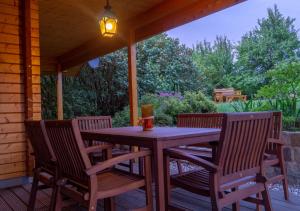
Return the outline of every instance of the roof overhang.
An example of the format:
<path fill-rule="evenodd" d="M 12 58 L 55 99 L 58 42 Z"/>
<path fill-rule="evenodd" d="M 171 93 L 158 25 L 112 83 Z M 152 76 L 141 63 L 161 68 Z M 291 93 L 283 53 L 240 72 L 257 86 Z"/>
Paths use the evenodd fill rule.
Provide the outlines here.
<path fill-rule="evenodd" d="M 114 11 L 117 15 L 119 19 L 119 28 L 118 35 L 113 38 L 104 38 L 99 35 L 98 17 L 103 9 L 105 2 L 104 0 L 80 0 L 76 1 L 72 0 L 40 0 L 40 30 L 41 52 L 41 59 L 42 71 L 51 71 L 55 70 L 55 65 L 59 63 L 63 69 L 68 69 L 85 62 L 96 57 L 104 55 L 117 50 L 126 46 L 128 40 L 129 32 L 133 33 L 137 42 L 208 15 L 236 4 L 246 0 L 147 0 L 127 0 L 117 1 L 111 0 L 110 2 Z"/>

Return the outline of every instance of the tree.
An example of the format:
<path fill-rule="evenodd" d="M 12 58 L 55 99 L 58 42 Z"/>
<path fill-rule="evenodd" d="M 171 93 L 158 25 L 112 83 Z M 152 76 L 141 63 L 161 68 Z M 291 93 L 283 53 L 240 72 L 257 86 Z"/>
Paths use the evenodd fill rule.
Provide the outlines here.
<path fill-rule="evenodd" d="M 82 115 L 113 115 L 128 104 L 128 80 L 127 49 L 122 49 L 108 55 L 98 58 L 99 62 L 97 67 L 93 68 L 87 64 L 83 65 L 78 76 L 64 76 L 64 118 L 70 118 Z M 162 34 L 137 44 L 137 73 L 139 98 L 147 93 L 155 93 L 161 91 L 175 91 L 184 92 L 198 89 L 201 82 L 199 79 L 199 74 L 192 60 L 192 50 L 179 43 L 178 39 L 169 38 L 166 34 Z M 44 79 L 42 85 L 44 87 L 51 85 L 54 89 L 43 89 L 42 96 L 53 96 L 52 98 L 44 97 L 45 105 L 43 114 L 49 118 L 55 118 L 56 107 L 51 105 L 56 103 L 55 96 L 55 80 L 50 80 L 52 76 L 43 76 Z"/>
<path fill-rule="evenodd" d="M 206 41 L 201 42 L 196 44 L 194 49 L 193 58 L 196 65 L 200 74 L 203 89 L 207 94 L 211 95 L 214 88 L 222 88 L 231 86 L 230 77 L 234 70 L 234 47 L 230 41 L 226 37 L 217 36 L 215 41 L 213 45 Z"/>
<path fill-rule="evenodd" d="M 137 60 L 138 80 L 139 94 L 142 95 L 146 93 L 154 93 L 158 91 L 165 91 L 184 92 L 190 90 L 195 90 L 199 89 L 200 79 L 195 65 L 192 60 L 192 50 L 188 48 L 184 45 L 180 44 L 178 39 L 169 38 L 166 34 L 161 34 L 142 42 L 138 43 L 137 48 Z"/>
<path fill-rule="evenodd" d="M 286 62 L 281 64 L 277 66 L 273 69 L 267 72 L 267 78 L 269 79 L 269 83 L 259 89 L 257 96 L 262 97 L 266 99 L 271 99 L 270 103 L 273 109 L 278 109 L 278 106 L 283 105 L 288 105 L 288 108 L 280 108 L 280 110 L 286 111 L 291 115 L 298 115 L 297 102 L 300 96 L 300 62 Z M 271 101 L 276 100 L 278 101 Z"/>
<path fill-rule="evenodd" d="M 300 44 L 294 24 L 295 19 L 288 17 L 284 17 L 279 11 L 276 4 L 273 9 L 268 8 L 268 14 L 267 18 L 259 19 L 258 24 L 253 30 L 243 36 L 241 41 L 237 47 L 237 70 L 239 76 L 236 82 L 241 89 L 246 91 L 248 95 L 252 95 L 263 85 L 267 83 L 264 73 L 273 68 L 280 63 L 296 57 L 299 55 Z"/>

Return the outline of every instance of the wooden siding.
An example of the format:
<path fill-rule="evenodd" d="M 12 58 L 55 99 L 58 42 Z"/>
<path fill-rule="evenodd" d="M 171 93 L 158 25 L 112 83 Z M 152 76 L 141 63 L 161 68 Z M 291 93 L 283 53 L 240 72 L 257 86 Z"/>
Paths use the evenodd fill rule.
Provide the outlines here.
<path fill-rule="evenodd" d="M 0 0 L 0 180 L 23 176 L 30 170 L 27 162 L 33 160 L 28 158 L 28 145 L 26 140 L 24 124 L 26 109 L 33 109 L 33 119 L 41 119 L 40 74 L 40 64 L 39 29 L 39 17 L 38 4 L 37 0 L 32 0 L 31 19 L 31 29 L 32 73 L 32 100 L 33 98 L 32 108 L 26 108 L 25 94 L 24 61 L 24 33 L 23 28 L 24 21 L 23 0 Z"/>

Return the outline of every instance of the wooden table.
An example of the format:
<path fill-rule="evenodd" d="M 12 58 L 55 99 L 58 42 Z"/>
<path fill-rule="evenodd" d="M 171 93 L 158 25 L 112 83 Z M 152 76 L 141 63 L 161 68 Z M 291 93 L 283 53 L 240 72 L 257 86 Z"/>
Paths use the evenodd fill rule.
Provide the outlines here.
<path fill-rule="evenodd" d="M 141 127 L 124 127 L 120 128 L 111 128 L 103 129 L 95 131 L 88 131 L 82 132 L 83 139 L 99 140 L 116 144 L 135 146 L 150 148 L 153 152 L 155 177 L 156 205 L 156 210 L 166 210 L 165 206 L 164 183 L 163 156 L 163 149 L 177 146 L 211 142 L 214 141 L 219 140 L 220 133 L 220 129 L 202 128 L 188 128 L 166 127 L 157 127 L 150 131 L 143 131 Z"/>

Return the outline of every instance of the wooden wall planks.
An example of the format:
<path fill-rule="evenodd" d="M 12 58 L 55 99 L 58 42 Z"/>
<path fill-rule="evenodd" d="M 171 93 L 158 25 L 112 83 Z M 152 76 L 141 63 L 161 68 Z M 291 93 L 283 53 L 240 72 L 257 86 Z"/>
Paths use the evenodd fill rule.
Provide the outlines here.
<path fill-rule="evenodd" d="M 26 110 L 25 103 L 25 91 L 24 64 L 25 60 L 24 53 L 24 33 L 23 29 L 24 19 L 24 13 L 22 9 L 23 0 L 0 0 L 0 180 L 23 176 L 25 176 L 29 170 L 28 160 L 33 160 L 28 157 L 28 145 L 26 140 L 24 123 Z M 32 85 L 28 88 L 32 89 L 32 100 L 31 109 L 33 113 L 33 119 L 41 119 L 40 72 L 40 60 L 39 27 L 38 0 L 32 0 L 31 19 L 31 48 L 32 70 L 30 74 L 32 77 Z"/>

